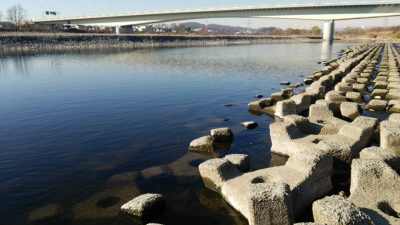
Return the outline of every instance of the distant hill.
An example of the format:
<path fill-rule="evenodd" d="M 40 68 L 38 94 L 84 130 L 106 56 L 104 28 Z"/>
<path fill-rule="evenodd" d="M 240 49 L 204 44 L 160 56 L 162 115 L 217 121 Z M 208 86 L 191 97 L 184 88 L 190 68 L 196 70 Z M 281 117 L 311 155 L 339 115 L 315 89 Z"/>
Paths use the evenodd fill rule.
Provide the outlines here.
<path fill-rule="evenodd" d="M 207 29 L 206 28 L 210 31 L 214 33 L 228 34 L 245 33 L 251 33 L 264 34 L 268 33 L 273 32 L 279 29 L 280 28 L 272 27 L 264 27 L 255 29 L 244 27 L 238 26 L 234 26 L 215 24 L 208 24 L 208 25 L 200 23 L 194 22 L 186 22 L 188 23 L 173 24 L 173 26 L 180 26 L 182 27 L 186 30 L 190 29 L 192 31 L 197 31 L 201 30 L 205 31 Z"/>

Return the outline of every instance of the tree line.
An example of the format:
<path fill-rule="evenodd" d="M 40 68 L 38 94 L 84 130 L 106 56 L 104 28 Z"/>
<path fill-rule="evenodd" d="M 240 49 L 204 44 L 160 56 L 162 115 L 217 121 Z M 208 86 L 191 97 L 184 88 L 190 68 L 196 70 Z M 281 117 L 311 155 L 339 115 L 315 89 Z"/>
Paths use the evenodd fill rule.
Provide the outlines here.
<path fill-rule="evenodd" d="M 23 25 L 23 21 L 26 19 L 27 13 L 25 9 L 19 4 L 18 4 L 11 6 L 6 12 L 6 13 L 5 17 L 6 21 L 11 22 L 17 29 Z M 0 10 L 0 22 L 3 22 L 3 14 Z"/>

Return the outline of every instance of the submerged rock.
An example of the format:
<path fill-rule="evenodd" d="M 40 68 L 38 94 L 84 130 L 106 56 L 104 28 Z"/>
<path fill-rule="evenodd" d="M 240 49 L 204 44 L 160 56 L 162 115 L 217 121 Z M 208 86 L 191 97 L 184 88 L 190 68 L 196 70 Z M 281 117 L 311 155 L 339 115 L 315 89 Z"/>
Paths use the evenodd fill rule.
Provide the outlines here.
<path fill-rule="evenodd" d="M 47 219 L 60 215 L 62 212 L 62 207 L 56 204 L 50 204 L 43 207 L 37 209 L 31 212 L 30 212 L 28 220 L 32 222 L 35 221 L 39 221 Z"/>
<path fill-rule="evenodd" d="M 241 123 L 242 125 L 248 129 L 253 129 L 257 127 L 259 125 L 254 121 L 249 121 Z"/>
<path fill-rule="evenodd" d="M 291 82 L 287 81 L 284 81 L 280 82 L 280 85 L 284 85 L 287 86 L 291 84 Z"/>
<path fill-rule="evenodd" d="M 263 98 L 263 95 L 255 95 L 254 98 L 259 98 L 257 99 Z"/>
<path fill-rule="evenodd" d="M 157 213 L 163 209 L 165 204 L 165 200 L 161 194 L 143 194 L 124 204 L 121 208 L 122 211 L 133 215 L 139 217 L 145 217 L 150 216 L 153 214 Z"/>

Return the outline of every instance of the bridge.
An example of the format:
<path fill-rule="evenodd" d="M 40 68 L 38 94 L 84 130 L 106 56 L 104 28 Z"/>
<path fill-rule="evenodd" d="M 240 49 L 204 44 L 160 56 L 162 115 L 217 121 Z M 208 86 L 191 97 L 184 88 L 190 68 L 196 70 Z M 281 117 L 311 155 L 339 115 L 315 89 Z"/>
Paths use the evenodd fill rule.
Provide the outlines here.
<path fill-rule="evenodd" d="M 122 26 L 140 25 L 177 21 L 198 19 L 219 18 L 263 18 L 286 19 L 313 20 L 325 21 L 323 32 L 323 39 L 332 43 L 334 36 L 334 21 L 345 20 L 386 17 L 400 16 L 400 2 L 379 2 L 369 3 L 365 2 L 363 3 L 331 3 L 309 4 L 301 4 L 279 5 L 218 8 L 183 10 L 118 14 L 119 15 L 108 15 L 88 16 L 64 18 L 46 19 L 33 21 L 37 24 L 67 24 L 90 25 L 99 25 L 116 27 L 116 32 L 119 33 Z"/>

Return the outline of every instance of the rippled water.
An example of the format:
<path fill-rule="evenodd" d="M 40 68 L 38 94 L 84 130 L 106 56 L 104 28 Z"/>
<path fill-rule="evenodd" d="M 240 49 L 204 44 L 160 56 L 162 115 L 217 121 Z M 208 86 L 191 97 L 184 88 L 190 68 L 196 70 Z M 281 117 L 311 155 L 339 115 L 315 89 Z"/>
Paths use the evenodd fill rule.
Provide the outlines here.
<path fill-rule="evenodd" d="M 270 142 L 267 126 L 273 121 L 269 116 L 251 116 L 247 110 L 247 103 L 254 100 L 253 95 L 258 94 L 268 95 L 280 89 L 279 82 L 285 80 L 298 82 L 321 66 L 316 63 L 323 57 L 320 44 L 272 44 L 266 45 L 138 50 L 128 52 L 95 54 L 66 54 L 11 57 L 0 59 L 0 224 L 143 224 L 139 221 L 118 212 L 120 205 L 141 193 L 154 192 L 165 194 L 167 207 L 164 213 L 151 221 L 174 225 L 185 224 L 246 224 L 245 220 L 214 193 L 205 190 L 197 169 L 198 164 L 206 159 L 214 157 L 188 153 L 188 144 L 193 139 L 207 134 L 211 128 L 230 126 L 234 131 L 236 137 L 230 151 L 218 152 L 220 156 L 231 153 L 245 153 L 252 156 L 252 169 L 267 167 L 270 161 Z M 260 125 L 256 130 L 245 130 L 239 123 L 247 120 L 256 120 Z M 336 44 L 333 48 L 333 57 L 349 44 Z M 279 157 L 273 157 L 274 163 L 279 164 Z"/>

